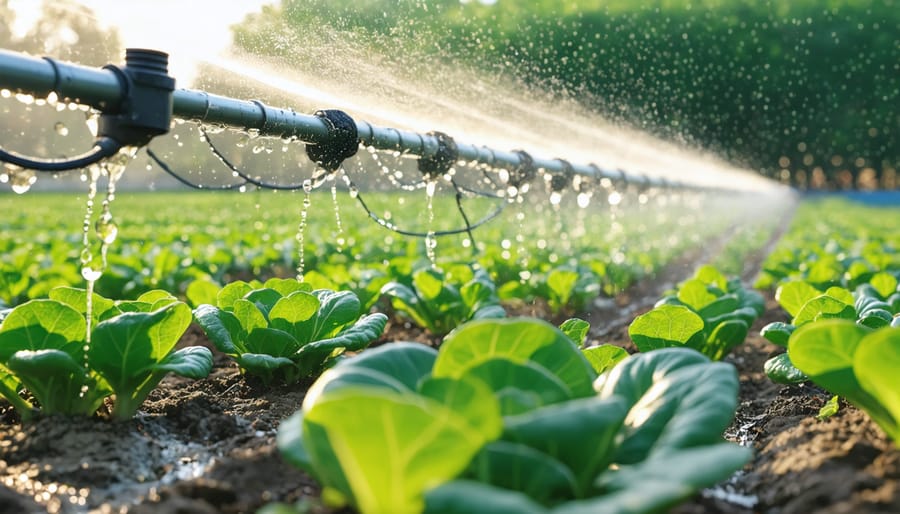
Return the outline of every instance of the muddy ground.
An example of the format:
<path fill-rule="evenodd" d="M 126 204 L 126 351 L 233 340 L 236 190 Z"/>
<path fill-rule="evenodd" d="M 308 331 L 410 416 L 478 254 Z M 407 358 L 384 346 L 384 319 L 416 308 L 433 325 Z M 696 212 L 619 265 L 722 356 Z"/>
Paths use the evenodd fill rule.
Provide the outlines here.
<path fill-rule="evenodd" d="M 269 502 L 306 500 L 311 512 L 324 511 L 318 502 L 318 485 L 307 476 L 286 464 L 279 456 L 274 441 L 279 422 L 299 408 L 309 382 L 270 388 L 241 376 L 234 362 L 217 354 L 216 366 L 209 378 L 195 381 L 167 377 L 144 405 L 142 413 L 130 422 L 114 423 L 98 417 L 91 419 L 44 418 L 23 426 L 11 408 L 0 400 L 0 513 L 61 512 L 195 513 L 250 513 Z M 706 491 L 674 510 L 679 513 L 900 513 L 900 453 L 868 417 L 850 405 L 842 405 L 838 415 L 821 422 L 814 417 L 830 396 L 810 385 L 787 387 L 770 383 L 762 371 L 764 361 L 776 348 L 755 334 L 728 359 L 739 369 L 741 382 L 740 407 L 726 438 L 755 448 L 754 460 L 728 482 Z M 623 317 L 615 302 L 606 301 L 589 315 L 594 342 L 613 342 L 628 347 L 627 324 L 635 313 Z M 384 340 L 416 340 L 429 344 L 437 342 L 414 328 L 392 320 Z M 753 334 L 766 323 L 786 317 L 771 299 L 766 314 L 754 325 Z M 182 344 L 206 344 L 205 335 L 193 325 Z M 547 312 L 539 305 L 515 306 L 516 313 L 544 316 Z M 641 309 L 659 293 L 643 290 Z M 634 305 L 633 295 L 619 300 Z"/>

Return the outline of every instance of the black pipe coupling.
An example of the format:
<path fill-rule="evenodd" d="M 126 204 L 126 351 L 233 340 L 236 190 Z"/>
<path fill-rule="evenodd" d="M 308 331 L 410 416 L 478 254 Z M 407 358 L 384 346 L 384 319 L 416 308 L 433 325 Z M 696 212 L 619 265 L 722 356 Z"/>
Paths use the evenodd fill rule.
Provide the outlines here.
<path fill-rule="evenodd" d="M 317 111 L 313 114 L 324 121 L 328 129 L 328 133 L 325 139 L 316 143 L 306 143 L 306 150 L 308 157 L 330 173 L 337 170 L 345 160 L 355 155 L 359 148 L 358 130 L 355 121 L 347 114 L 340 110 L 326 109 Z"/>
<path fill-rule="evenodd" d="M 550 186 L 553 192 L 561 192 L 572 184 L 573 178 L 575 174 L 574 169 L 570 162 L 563 159 L 555 159 L 562 164 L 562 171 L 551 176 Z"/>
<path fill-rule="evenodd" d="M 459 156 L 458 147 L 453 138 L 445 133 L 436 131 L 431 131 L 426 134 L 435 137 L 438 144 L 438 148 L 435 154 L 429 157 L 421 157 L 418 161 L 418 170 L 428 179 L 434 179 L 448 172 L 451 167 L 458 161 Z"/>
<path fill-rule="evenodd" d="M 173 93 L 175 86 L 175 79 L 168 75 L 168 54 L 154 50 L 128 48 L 126 51 L 125 66 L 108 65 L 103 68 L 113 71 L 119 80 L 123 91 L 122 101 L 116 106 L 102 112 L 98 123 L 98 136 L 111 138 L 124 146 L 144 146 L 155 136 L 167 133 L 170 127 L 173 110 Z"/>
<path fill-rule="evenodd" d="M 514 150 L 513 153 L 517 154 L 519 158 L 519 163 L 510 173 L 508 182 L 510 186 L 519 189 L 524 185 L 529 183 L 537 176 L 537 169 L 534 164 L 534 160 L 530 154 L 523 150 Z"/>

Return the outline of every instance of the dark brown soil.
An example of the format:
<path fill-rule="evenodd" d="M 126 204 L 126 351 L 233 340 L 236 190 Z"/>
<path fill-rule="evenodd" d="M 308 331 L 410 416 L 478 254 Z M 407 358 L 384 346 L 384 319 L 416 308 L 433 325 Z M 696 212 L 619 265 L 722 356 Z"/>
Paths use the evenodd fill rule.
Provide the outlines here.
<path fill-rule="evenodd" d="M 318 502 L 319 488 L 314 481 L 282 460 L 274 444 L 279 422 L 299 409 L 309 382 L 288 386 L 265 387 L 240 375 L 234 363 L 218 354 L 214 372 L 206 379 L 195 381 L 166 377 L 135 419 L 117 424 L 100 416 L 91 419 L 43 418 L 23 426 L 7 403 L 0 402 L 0 513 L 65 512 L 106 512 L 195 514 L 252 512 L 270 501 L 294 502 L 307 499 L 311 513 L 323 510 Z M 741 374 L 740 408 L 726 438 L 756 449 L 754 460 L 728 482 L 705 491 L 674 511 L 681 513 L 853 513 L 900 512 L 900 453 L 863 412 L 844 404 L 837 415 L 820 422 L 815 417 L 830 395 L 810 385 L 786 387 L 771 383 L 762 372 L 763 363 L 776 348 L 758 336 L 752 336 L 728 358 Z M 616 317 L 615 309 L 598 308 L 588 315 L 593 325 L 591 341 L 629 346 L 626 321 Z M 393 320 L 383 341 L 410 340 L 436 345 L 437 339 L 401 321 Z M 753 335 L 766 323 L 785 316 L 771 299 L 766 313 L 753 328 Z M 550 317 L 544 306 L 536 305 L 515 308 L 513 313 Z M 206 344 L 205 337 L 197 327 L 192 327 L 181 344 Z M 648 308 L 648 299 L 658 291 L 644 293 L 643 309 Z M 638 288 L 628 292 L 629 300 L 635 300 Z"/>

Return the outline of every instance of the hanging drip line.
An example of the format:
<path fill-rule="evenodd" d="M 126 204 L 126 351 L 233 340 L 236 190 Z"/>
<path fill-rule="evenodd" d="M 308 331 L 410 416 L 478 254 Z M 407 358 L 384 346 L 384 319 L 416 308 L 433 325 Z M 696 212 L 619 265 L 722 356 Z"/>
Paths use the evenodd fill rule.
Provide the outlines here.
<path fill-rule="evenodd" d="M 109 157 L 116 155 L 123 146 L 122 144 L 110 137 L 98 137 L 91 150 L 78 156 L 58 159 L 48 159 L 26 156 L 0 148 L 0 161 L 6 162 L 13 165 L 34 170 L 40 172 L 54 173 L 87 167 Z"/>

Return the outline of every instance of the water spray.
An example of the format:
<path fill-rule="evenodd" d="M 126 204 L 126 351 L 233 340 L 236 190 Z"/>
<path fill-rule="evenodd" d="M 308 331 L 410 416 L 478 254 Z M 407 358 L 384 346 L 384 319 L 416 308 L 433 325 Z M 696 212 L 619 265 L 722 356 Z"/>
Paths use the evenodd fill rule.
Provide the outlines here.
<path fill-rule="evenodd" d="M 273 107 L 256 100 L 242 100 L 212 94 L 201 90 L 174 89 L 174 79 L 167 75 L 167 54 L 153 50 L 127 49 L 125 66 L 108 65 L 100 69 L 62 62 L 47 57 L 39 58 L 0 49 L 0 88 L 41 98 L 54 93 L 61 99 L 90 106 L 101 113 L 100 130 L 93 149 L 85 155 L 63 160 L 46 160 L 29 158 L 0 149 L 0 161 L 35 170 L 56 172 L 83 167 L 115 154 L 123 146 L 144 146 L 154 137 L 167 132 L 172 117 L 217 126 L 226 126 L 267 136 L 303 141 L 313 152 L 313 158 L 327 169 L 353 154 L 349 152 L 360 144 L 419 157 L 424 162 L 437 162 L 446 148 L 441 138 L 452 140 L 458 159 L 504 170 L 516 177 L 529 174 L 526 168 L 539 169 L 554 175 L 580 175 L 594 179 L 606 178 L 617 183 L 672 189 L 709 191 L 723 189 L 644 175 L 619 169 L 605 169 L 593 163 L 578 164 L 555 158 L 543 158 L 520 151 L 506 151 L 458 141 L 435 132 L 425 134 L 378 126 L 344 115 L 349 122 L 339 128 L 326 115 L 307 115 L 287 109 Z M 356 143 L 348 145 L 346 135 L 350 126 L 355 127 Z"/>

